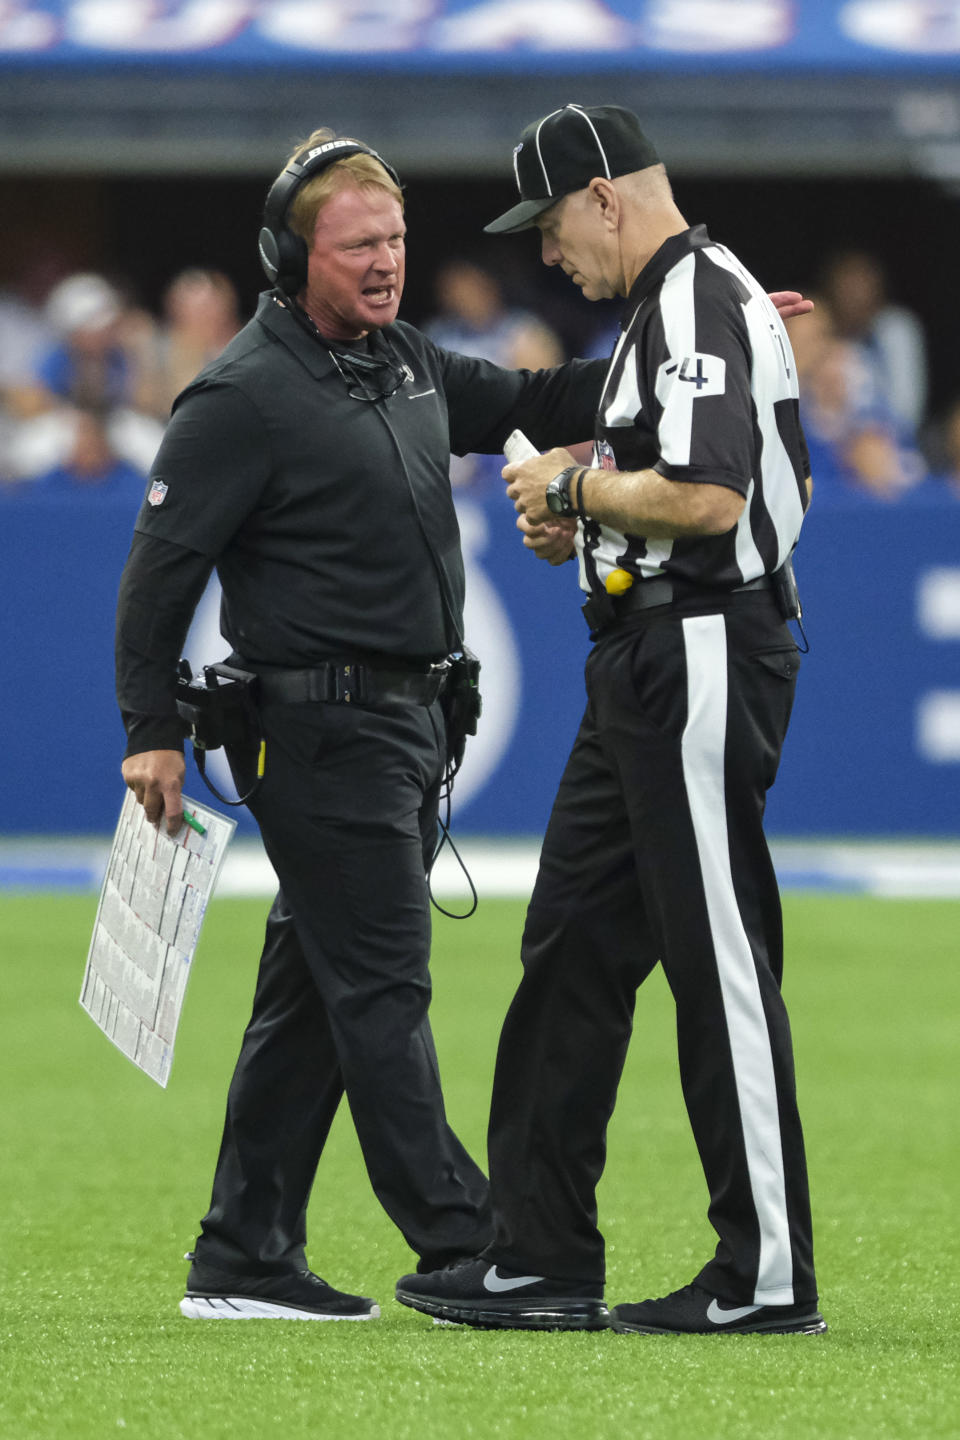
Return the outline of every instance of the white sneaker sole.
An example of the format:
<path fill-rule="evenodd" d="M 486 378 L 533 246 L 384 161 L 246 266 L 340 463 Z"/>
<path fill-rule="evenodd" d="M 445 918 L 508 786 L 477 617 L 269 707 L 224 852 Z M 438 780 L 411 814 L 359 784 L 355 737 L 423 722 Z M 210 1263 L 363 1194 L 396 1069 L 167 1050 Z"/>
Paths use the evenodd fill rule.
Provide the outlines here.
<path fill-rule="evenodd" d="M 351 1315 L 318 1313 L 304 1310 L 274 1302 L 239 1296 L 227 1297 L 207 1297 L 185 1296 L 179 1306 L 181 1314 L 188 1319 L 207 1319 L 243 1320 L 260 1318 L 317 1321 L 364 1321 L 381 1317 L 379 1305 L 374 1305 L 368 1313 Z"/>

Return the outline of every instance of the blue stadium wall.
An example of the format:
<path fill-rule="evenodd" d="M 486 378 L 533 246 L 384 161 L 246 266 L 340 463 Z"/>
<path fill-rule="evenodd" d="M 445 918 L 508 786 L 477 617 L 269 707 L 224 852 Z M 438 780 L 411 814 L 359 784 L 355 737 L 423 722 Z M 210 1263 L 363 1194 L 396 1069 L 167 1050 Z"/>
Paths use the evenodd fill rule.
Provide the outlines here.
<path fill-rule="evenodd" d="M 960 505 L 812 509 L 796 555 L 811 651 L 804 657 L 791 734 L 769 808 L 769 830 L 778 835 L 960 835 Z M 112 694 L 113 616 L 118 579 L 129 543 L 134 511 L 86 496 L 57 504 L 27 495 L 0 503 L 0 536 L 4 597 L 0 618 L 4 675 L 0 698 L 4 751 L 0 831 L 6 834 L 97 834 L 113 829 L 123 796 L 119 770 L 124 738 Z M 483 658 L 485 714 L 458 785 L 457 824 L 461 833 L 531 835 L 540 833 L 584 702 L 582 667 L 588 646 L 573 564 L 553 570 L 521 549 L 511 508 L 498 487 L 459 501 L 469 579 L 467 639 Z M 187 647 L 194 664 L 221 658 L 226 648 L 216 632 L 217 597 L 213 586 L 202 604 Z M 189 761 L 187 790 L 198 798 L 206 792 Z M 244 811 L 240 827 L 254 828 Z"/>

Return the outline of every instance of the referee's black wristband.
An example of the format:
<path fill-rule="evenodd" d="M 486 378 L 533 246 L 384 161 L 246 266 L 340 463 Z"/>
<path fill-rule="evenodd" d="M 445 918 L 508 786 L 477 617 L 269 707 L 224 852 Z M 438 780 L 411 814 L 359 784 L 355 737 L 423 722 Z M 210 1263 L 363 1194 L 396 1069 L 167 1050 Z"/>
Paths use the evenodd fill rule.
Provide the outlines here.
<path fill-rule="evenodd" d="M 580 518 L 586 518 L 582 503 L 582 480 L 584 476 L 591 467 L 585 466 L 579 468 L 574 476 L 571 488 L 574 488 L 574 495 L 572 499 L 572 505 L 575 512 Z"/>

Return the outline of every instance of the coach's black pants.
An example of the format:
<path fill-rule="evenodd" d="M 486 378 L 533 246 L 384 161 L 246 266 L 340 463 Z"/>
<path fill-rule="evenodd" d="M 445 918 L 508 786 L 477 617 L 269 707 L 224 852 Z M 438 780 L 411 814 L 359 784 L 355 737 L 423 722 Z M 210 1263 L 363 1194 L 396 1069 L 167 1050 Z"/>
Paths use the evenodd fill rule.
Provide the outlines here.
<path fill-rule="evenodd" d="M 430 915 L 424 868 L 434 846 L 443 752 L 443 724 L 439 705 L 364 709 L 352 705 L 265 705 L 266 769 L 263 784 L 250 804 L 282 888 L 269 915 L 254 1004 L 229 1092 L 225 1128 L 208 1211 L 196 1249 L 207 1265 L 244 1272 L 303 1268 L 306 1209 L 317 1163 L 342 1094 L 345 1090 L 371 1182 L 381 1203 L 427 1270 L 483 1248 L 491 1236 L 487 1181 L 447 1124 L 428 1017 Z"/>
<path fill-rule="evenodd" d="M 684 614 L 665 608 L 641 612 L 600 638 L 586 662 L 588 706 L 553 808 L 523 938 L 523 978 L 504 1025 L 498 1057 L 488 1146 L 497 1235 L 488 1258 L 522 1271 L 576 1280 L 603 1281 L 605 1262 L 594 1193 L 605 1161 L 606 1131 L 629 1043 L 636 989 L 660 960 L 676 1002 L 680 1069 L 685 1100 L 710 1192 L 710 1218 L 719 1236 L 718 1252 L 698 1277 L 716 1296 L 734 1303 L 792 1303 L 815 1299 L 807 1181 L 787 1016 L 781 995 L 782 931 L 778 890 L 762 827 L 766 791 L 774 781 L 792 703 L 799 656 L 766 591 L 730 597 L 721 613 Z"/>

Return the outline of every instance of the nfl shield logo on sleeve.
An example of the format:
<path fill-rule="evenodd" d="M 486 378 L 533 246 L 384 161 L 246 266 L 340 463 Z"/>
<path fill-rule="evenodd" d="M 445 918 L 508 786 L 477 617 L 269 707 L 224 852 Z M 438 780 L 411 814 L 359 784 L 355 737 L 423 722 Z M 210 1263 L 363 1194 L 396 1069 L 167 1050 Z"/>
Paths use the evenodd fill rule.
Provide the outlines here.
<path fill-rule="evenodd" d="M 155 507 L 161 505 L 163 502 L 168 490 L 168 485 L 160 480 L 155 480 L 152 484 L 147 497 L 150 504 Z"/>

